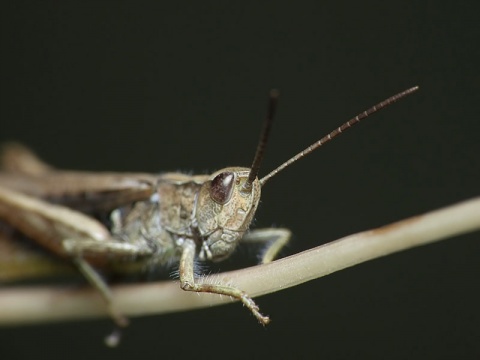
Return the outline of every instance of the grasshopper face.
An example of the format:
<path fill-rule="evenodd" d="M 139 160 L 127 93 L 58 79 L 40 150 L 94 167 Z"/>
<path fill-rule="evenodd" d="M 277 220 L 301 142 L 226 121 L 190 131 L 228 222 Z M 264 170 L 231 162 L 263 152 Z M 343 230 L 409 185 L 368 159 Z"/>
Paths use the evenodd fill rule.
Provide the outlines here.
<path fill-rule="evenodd" d="M 217 171 L 203 184 L 197 196 L 195 210 L 195 218 L 201 237 L 205 239 L 201 245 L 200 260 L 206 259 L 215 261 L 219 261 L 226 258 L 231 254 L 251 223 L 259 202 L 261 191 L 260 181 L 256 178 L 250 186 L 246 185 L 250 170 L 250 168 L 232 167 Z"/>

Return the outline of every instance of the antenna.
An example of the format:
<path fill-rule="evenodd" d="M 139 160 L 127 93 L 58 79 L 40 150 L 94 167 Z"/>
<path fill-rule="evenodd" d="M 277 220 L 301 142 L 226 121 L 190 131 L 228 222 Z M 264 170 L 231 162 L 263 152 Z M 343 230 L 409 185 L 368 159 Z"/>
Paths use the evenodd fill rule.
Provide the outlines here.
<path fill-rule="evenodd" d="M 338 135 L 369 116 L 418 90 L 419 86 L 415 86 L 388 98 L 356 116 L 328 134 L 302 151 L 285 162 L 265 176 L 259 180 L 262 187 L 268 180 L 293 163 L 307 155 L 331 140 Z M 263 155 L 263 151 L 266 141 L 262 134 L 262 139 L 258 146 L 256 160 L 261 147 L 261 155 Z M 257 167 L 255 173 L 252 166 L 248 181 L 249 181 L 253 173 L 257 176 L 259 164 L 254 163 Z M 271 119 L 269 124 L 265 123 L 265 128 L 270 128 L 271 124 Z M 274 114 L 271 114 L 271 110 L 269 107 L 269 116 Z M 261 159 L 257 161 L 260 163 Z"/>
<path fill-rule="evenodd" d="M 271 128 L 276 110 L 279 93 L 279 91 L 275 89 L 272 89 L 269 94 L 267 116 L 265 120 L 254 158 L 249 175 L 247 180 L 244 184 L 243 189 L 246 192 L 250 192 L 253 182 L 256 178 L 258 174 L 260 167 L 262 161 L 264 156 L 266 146 Z"/>

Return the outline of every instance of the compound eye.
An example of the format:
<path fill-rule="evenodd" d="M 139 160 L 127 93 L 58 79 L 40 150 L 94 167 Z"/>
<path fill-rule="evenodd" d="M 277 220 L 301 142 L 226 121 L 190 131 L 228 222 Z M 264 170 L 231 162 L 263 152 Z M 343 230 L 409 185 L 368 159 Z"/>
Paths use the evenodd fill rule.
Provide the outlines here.
<path fill-rule="evenodd" d="M 233 190 L 234 181 L 235 175 L 231 172 L 223 172 L 218 175 L 212 180 L 210 190 L 210 195 L 213 200 L 217 203 L 222 205 L 228 202 L 231 197 Z"/>

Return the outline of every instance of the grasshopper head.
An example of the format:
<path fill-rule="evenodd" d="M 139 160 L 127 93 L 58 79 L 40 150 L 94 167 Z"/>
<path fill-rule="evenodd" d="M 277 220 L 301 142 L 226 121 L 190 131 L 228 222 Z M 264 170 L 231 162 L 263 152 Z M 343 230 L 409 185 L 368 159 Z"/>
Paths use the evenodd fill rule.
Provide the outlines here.
<path fill-rule="evenodd" d="M 218 261 L 224 259 L 230 255 L 249 226 L 256 210 L 260 198 L 261 188 L 259 180 L 255 179 L 251 184 L 247 185 L 250 169 L 238 167 L 233 167 L 220 170 L 211 175 L 210 179 L 203 184 L 198 194 L 195 211 L 198 228 L 203 239 L 200 258 Z"/>

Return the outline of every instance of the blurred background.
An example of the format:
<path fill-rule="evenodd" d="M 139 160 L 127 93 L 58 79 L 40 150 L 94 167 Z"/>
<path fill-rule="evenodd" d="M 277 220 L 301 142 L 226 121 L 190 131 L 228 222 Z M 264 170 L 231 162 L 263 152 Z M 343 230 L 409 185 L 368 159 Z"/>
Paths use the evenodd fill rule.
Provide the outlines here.
<path fill-rule="evenodd" d="M 265 113 L 268 90 L 274 87 L 281 91 L 278 113 L 263 165 L 263 175 L 323 135 L 370 106 L 408 87 L 419 85 L 421 91 L 379 113 L 271 180 L 265 188 L 254 227 L 282 226 L 290 228 L 295 236 L 282 255 L 293 254 L 358 231 L 365 230 L 477 196 L 479 188 L 479 24 L 472 1 L 453 6 L 442 2 L 322 1 L 243 3 L 98 1 L 94 2 L 16 1 L 1 5 L 0 141 L 17 140 L 30 146 L 42 157 L 59 168 L 149 172 L 180 171 L 207 173 L 226 166 L 250 166 Z M 238 303 L 204 310 L 134 319 L 119 348 L 111 351 L 103 346 L 103 336 L 111 330 L 109 319 L 0 329 L 0 355 L 1 359 L 50 358 L 182 358 L 186 357 L 368 359 L 478 358 L 480 354 L 479 234 L 475 233 L 372 261 L 306 284 L 257 299 L 260 306 L 274 321 L 264 329 Z M 257 255 L 247 248 L 212 272 L 255 264 Z"/>

